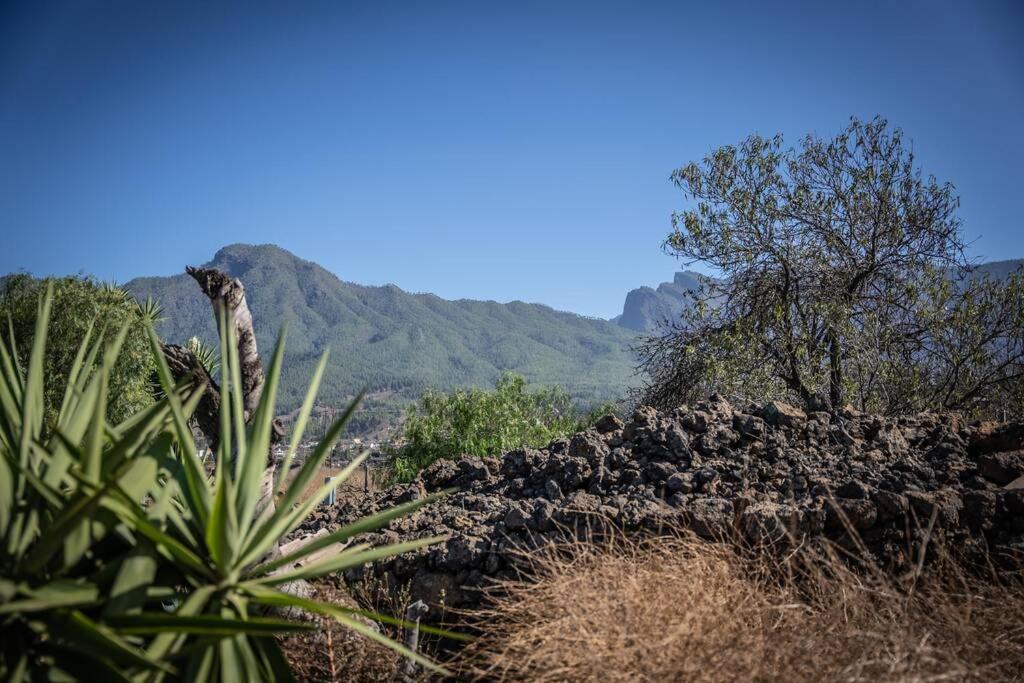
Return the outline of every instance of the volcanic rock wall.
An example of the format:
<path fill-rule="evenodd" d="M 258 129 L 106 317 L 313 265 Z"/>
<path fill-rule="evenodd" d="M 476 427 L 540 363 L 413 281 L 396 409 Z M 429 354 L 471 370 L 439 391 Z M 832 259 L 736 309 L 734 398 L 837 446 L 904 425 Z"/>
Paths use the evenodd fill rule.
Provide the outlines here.
<path fill-rule="evenodd" d="M 947 541 L 967 555 L 989 553 L 999 562 L 1021 566 L 1024 546 L 1024 423 L 965 423 L 956 415 L 926 414 L 892 419 L 845 410 L 841 414 L 807 413 L 778 402 L 739 409 L 715 397 L 691 408 L 684 406 L 668 414 L 641 407 L 625 424 L 611 415 L 601 419 L 595 427 L 540 449 L 518 449 L 501 458 L 442 460 L 425 470 L 413 485 L 397 487 L 316 515 L 306 529 L 332 527 L 435 490 L 457 489 L 451 495 L 360 539 L 374 544 L 437 535 L 450 536 L 444 544 L 347 573 L 347 580 L 358 581 L 369 571 L 392 586 L 409 586 L 412 595 L 434 605 L 472 607 L 488 579 L 513 576 L 523 550 L 571 536 L 578 537 L 613 526 L 631 533 L 685 528 L 704 538 L 755 544 L 785 543 L 806 535 L 827 537 L 845 545 L 867 549 L 881 565 L 895 570 L 906 566 L 925 535 L 936 542 Z"/>

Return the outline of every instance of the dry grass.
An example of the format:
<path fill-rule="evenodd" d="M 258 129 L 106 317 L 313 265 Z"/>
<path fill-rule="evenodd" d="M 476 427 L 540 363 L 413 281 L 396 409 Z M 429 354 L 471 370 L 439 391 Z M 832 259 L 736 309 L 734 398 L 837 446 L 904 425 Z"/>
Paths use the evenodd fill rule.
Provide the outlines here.
<path fill-rule="evenodd" d="M 855 573 L 828 551 L 803 549 L 782 558 L 744 556 L 726 546 L 679 537 L 639 542 L 615 541 L 605 547 L 579 546 L 534 556 L 536 580 L 503 584 L 483 622 L 488 633 L 462 653 L 457 664 L 465 678 L 532 681 L 856 681 L 1024 680 L 1024 586 L 969 579 L 948 567 L 929 577 L 919 576 L 897 582 L 863 569 Z"/>
<path fill-rule="evenodd" d="M 340 625 L 332 619 L 315 616 L 311 616 L 319 626 L 319 630 L 300 633 L 281 639 L 282 648 L 297 681 L 344 683 L 351 681 L 393 681 L 399 673 L 404 659 L 384 646 L 356 634 Z M 350 607 L 358 607 L 347 594 L 326 583 L 314 584 L 315 598 Z"/>

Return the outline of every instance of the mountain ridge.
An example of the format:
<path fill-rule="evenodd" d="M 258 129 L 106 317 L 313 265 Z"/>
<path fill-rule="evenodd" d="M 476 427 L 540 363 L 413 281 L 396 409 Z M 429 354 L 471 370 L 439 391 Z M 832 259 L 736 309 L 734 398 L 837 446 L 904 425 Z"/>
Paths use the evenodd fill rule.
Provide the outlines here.
<path fill-rule="evenodd" d="M 625 295 L 623 313 L 610 321 L 559 310 L 542 303 L 444 298 L 430 292 L 408 292 L 394 284 L 364 285 L 344 280 L 325 268 L 273 244 L 253 245 L 239 243 L 223 246 L 205 266 L 216 267 L 243 281 L 254 317 L 260 350 L 268 355 L 283 324 L 289 326 L 281 408 L 288 411 L 299 404 L 321 353 L 329 347 L 334 355 L 325 374 L 320 404 L 340 406 L 363 388 L 412 400 L 424 390 L 491 386 L 502 371 L 522 373 L 532 384 L 563 386 L 582 404 L 619 399 L 635 380 L 633 348 L 639 336 L 658 330 L 666 321 L 676 320 L 688 301 L 687 295 L 704 276 L 691 271 L 678 271 L 670 282 L 636 288 Z M 135 278 L 124 285 L 140 300 L 152 295 L 164 305 L 166 314 L 157 331 L 168 341 L 180 343 L 195 335 L 212 344 L 217 338 L 210 304 L 190 277 L 184 274 Z M 1024 264 L 1024 260 L 1012 259 L 979 264 L 978 271 L 1000 278 Z"/>
<path fill-rule="evenodd" d="M 585 404 L 621 397 L 633 374 L 632 333 L 612 322 L 557 310 L 547 305 L 514 301 L 506 303 L 468 299 L 447 300 L 431 293 L 409 293 L 392 284 L 371 286 L 348 282 L 314 262 L 305 260 L 278 246 L 234 244 L 221 248 L 205 266 L 218 268 L 243 281 L 254 317 L 259 348 L 267 355 L 282 324 L 288 323 L 287 363 L 282 385 L 282 407 L 286 409 L 301 401 L 302 392 L 322 351 L 331 346 L 333 358 L 325 375 L 322 402 L 338 405 L 361 389 L 392 391 L 411 399 L 427 388 L 446 389 L 463 386 L 490 386 L 503 371 L 522 373 L 531 383 L 563 386 L 576 398 Z M 165 306 L 165 318 L 157 330 L 168 341 L 181 343 L 193 335 L 214 343 L 216 336 L 210 305 L 189 276 L 181 275 L 135 278 L 124 285 L 140 300 L 152 295 Z"/>

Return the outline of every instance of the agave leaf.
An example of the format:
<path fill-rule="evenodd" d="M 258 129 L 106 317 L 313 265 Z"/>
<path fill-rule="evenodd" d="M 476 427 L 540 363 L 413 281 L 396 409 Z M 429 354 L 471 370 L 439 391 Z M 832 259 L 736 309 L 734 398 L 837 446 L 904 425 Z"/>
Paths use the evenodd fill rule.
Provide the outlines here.
<path fill-rule="evenodd" d="M 145 655 L 129 645 L 115 634 L 96 624 L 79 611 L 73 611 L 58 631 L 62 636 L 63 646 L 74 647 L 84 652 L 105 657 L 124 666 L 132 666 L 148 670 L 155 670 L 173 674 L 175 669 L 170 665 Z"/>
<path fill-rule="evenodd" d="M 222 343 L 226 343 L 224 350 L 224 357 L 227 362 L 228 373 L 224 376 L 230 378 L 228 385 L 230 389 L 230 404 L 222 404 L 222 420 L 230 416 L 234 431 L 235 442 L 233 451 L 228 451 L 232 455 L 234 475 L 237 482 L 241 477 L 241 461 L 247 452 L 246 435 L 246 424 L 243 391 L 235 327 L 232 321 L 226 319 L 226 314 L 223 307 L 220 309 L 221 319 Z M 230 405 L 230 414 L 227 409 L 226 405 Z M 228 458 L 223 461 L 228 463 Z M 229 427 L 227 434 L 231 431 Z"/>
<path fill-rule="evenodd" d="M 118 572 L 110 591 L 110 599 L 104 609 L 105 622 L 109 624 L 111 615 L 138 613 L 147 601 L 152 599 L 148 591 L 156 576 L 158 568 L 158 558 L 154 548 L 141 544 L 135 546 L 121 562 Z"/>
<path fill-rule="evenodd" d="M 99 588 L 92 584 L 74 581 L 58 579 L 38 588 L 21 590 L 27 597 L 0 605 L 0 614 L 5 614 L 51 610 L 63 607 L 73 607 L 91 604 L 97 601 L 100 596 Z"/>
<path fill-rule="evenodd" d="M 70 415 L 74 414 L 74 402 L 76 390 L 80 385 L 80 381 L 83 375 L 83 370 L 92 367 L 92 363 L 86 364 L 85 359 L 87 351 L 90 347 L 90 343 L 96 320 L 92 320 L 89 324 L 78 348 L 68 375 L 64 394 L 60 406 L 57 423 L 59 427 L 63 420 Z M 93 349 L 98 350 L 98 343 Z"/>
<path fill-rule="evenodd" d="M 194 551 L 150 522 L 142 513 L 135 502 L 114 488 L 115 496 L 107 496 L 102 501 L 103 506 L 117 515 L 129 526 L 151 540 L 163 554 L 179 564 L 184 571 L 210 579 L 214 578 L 212 571 Z"/>
<path fill-rule="evenodd" d="M 9 528 L 15 502 L 14 498 L 15 480 L 12 469 L 7 462 L 6 458 L 0 458 L 0 539 L 6 537 Z M 1 449 L 3 450 L 6 455 L 6 449 Z"/>
<path fill-rule="evenodd" d="M 154 414 L 159 413 L 160 417 L 158 424 L 160 429 L 176 432 L 173 415 L 166 397 L 162 395 L 159 399 L 144 408 L 137 411 L 117 425 L 109 425 L 108 431 L 109 437 L 112 441 L 117 441 L 125 437 L 141 423 L 148 423 L 154 419 Z M 188 419 L 194 410 L 194 406 L 202 397 L 202 391 L 193 387 L 192 383 L 185 381 L 178 385 L 175 389 L 184 414 Z"/>
<path fill-rule="evenodd" d="M 204 526 L 209 516 L 210 504 L 210 495 L 206 483 L 205 473 L 195 454 L 195 445 L 180 401 L 177 395 L 166 360 L 162 354 L 159 341 L 151 326 L 146 327 L 161 386 L 170 405 L 181 451 L 182 472 L 185 485 L 182 489 L 194 517 Z"/>
<path fill-rule="evenodd" d="M 96 397 L 85 433 L 85 441 L 78 469 L 80 474 L 93 483 L 100 481 L 102 469 L 102 453 L 106 435 L 106 418 L 110 371 L 112 366 L 111 351 L 119 349 L 128 329 L 126 323 L 121 329 L 113 344 L 105 352 L 101 368 L 95 375 Z M 65 569 L 76 563 L 86 551 L 91 543 L 90 533 L 91 527 L 89 516 L 83 515 L 76 518 L 63 537 Z M 90 512 L 98 505 L 97 501 L 88 508 L 83 508 L 82 512 Z M 68 510 L 75 510 L 74 503 Z"/>
<path fill-rule="evenodd" d="M 237 681 L 240 683 L 248 678 L 243 670 L 243 663 L 236 648 L 233 640 L 227 639 L 216 640 L 216 651 L 218 655 L 220 667 L 220 680 L 230 683 Z"/>
<path fill-rule="evenodd" d="M 7 340 L 0 338 L 0 419 L 2 419 L 2 435 L 6 446 L 15 451 L 19 440 L 13 437 L 20 431 L 21 417 L 22 378 L 15 369 L 10 354 L 17 351 L 7 349 Z"/>
<path fill-rule="evenodd" d="M 98 382 L 89 382 L 89 373 L 82 372 L 83 367 L 91 369 L 102 345 L 102 339 L 97 339 L 91 347 L 86 357 L 86 350 L 94 327 L 91 323 L 82 342 L 79 346 L 73 366 L 68 376 L 66 389 L 58 416 L 56 430 L 64 433 L 74 443 L 80 443 L 88 427 L 97 394 Z M 57 434 L 52 434 L 46 446 L 49 458 L 43 480 L 49 487 L 59 487 L 63 482 L 68 468 L 72 465 L 74 458 Z M 87 384 L 90 390 L 86 390 Z"/>
<path fill-rule="evenodd" d="M 120 667 L 102 657 L 73 646 L 63 648 L 58 662 L 53 667 L 49 673 L 49 679 L 53 681 L 98 681 L 124 683 L 129 683 L 130 679 L 121 672 Z"/>
<path fill-rule="evenodd" d="M 81 463 L 84 457 L 82 445 L 94 414 L 99 392 L 99 381 L 93 381 L 78 397 L 77 408 L 75 414 L 66 418 L 52 433 L 45 447 L 53 459 L 45 474 L 44 480 L 49 486 L 57 487 L 64 483 L 68 469 L 76 463 Z"/>
<path fill-rule="evenodd" d="M 292 429 L 292 435 L 288 450 L 284 459 L 279 468 L 277 479 L 274 490 L 275 494 L 281 489 L 302 438 L 319 389 L 329 356 L 329 350 L 325 350 L 318 363 L 297 418 Z"/>
<path fill-rule="evenodd" d="M 43 376 L 45 348 L 53 288 L 52 282 L 47 285 L 46 294 L 38 304 L 35 334 L 29 360 L 28 371 L 23 384 L 23 391 L 20 402 L 20 431 L 17 435 L 18 470 L 38 473 L 32 457 L 32 445 L 42 430 L 44 406 L 43 402 L 44 386 Z M 7 538 L 8 553 L 20 559 L 34 538 L 38 528 L 38 510 L 33 508 L 17 512 L 12 515 L 13 531 Z M 15 480 L 13 500 L 22 500 L 28 480 L 23 477 Z M 13 347 L 13 324 L 10 333 Z"/>
<path fill-rule="evenodd" d="M 246 620 L 207 614 L 190 616 L 174 614 L 144 613 L 145 614 L 113 616 L 107 619 L 105 623 L 122 635 L 152 635 L 171 632 L 220 638 L 244 634 L 259 635 L 314 630 L 316 625 L 267 617 L 250 617 Z"/>
<path fill-rule="evenodd" d="M 131 499 L 141 503 L 147 494 L 151 492 L 156 485 L 156 478 L 160 463 L 155 451 L 162 449 L 169 449 L 173 442 L 173 434 L 165 433 L 152 440 L 151 449 L 137 451 L 136 455 L 128 461 L 127 469 L 119 478 L 118 482 L 120 487 Z"/>
<path fill-rule="evenodd" d="M 123 460 L 148 449 L 146 447 L 156 434 L 163 432 L 167 438 L 173 437 L 173 432 L 166 429 L 171 410 L 166 396 L 138 413 L 145 419 L 133 420 L 131 426 L 122 425 L 111 429 L 110 446 L 102 453 L 102 472 L 106 474 L 119 465 Z M 182 409 L 191 407 L 193 401 L 189 400 Z"/>
<path fill-rule="evenodd" d="M 254 575 L 268 573 L 280 567 L 292 564 L 322 549 L 341 542 L 360 534 L 372 531 L 386 524 L 392 520 L 410 513 L 423 506 L 442 498 L 444 494 L 434 494 L 424 498 L 401 504 L 373 515 L 362 518 L 331 533 L 315 539 L 297 550 L 293 552 L 261 565 L 253 571 Z"/>
<path fill-rule="evenodd" d="M 160 522 L 159 528 L 173 528 L 173 535 L 189 548 L 200 548 L 205 539 L 201 529 L 197 529 L 193 520 L 182 506 L 180 501 L 173 494 L 169 494 L 163 498 L 165 504 L 163 513 L 158 516 L 155 512 L 154 505 L 147 510 L 149 520 Z M 178 480 L 174 478 L 172 490 L 179 491 Z"/>
<path fill-rule="evenodd" d="M 235 546 L 238 532 L 237 525 L 229 511 L 230 502 L 228 498 L 228 489 L 231 485 L 228 468 L 218 465 L 215 475 L 215 490 L 213 507 L 205 529 L 205 537 L 206 545 L 215 564 L 223 570 L 233 565 Z"/>
<path fill-rule="evenodd" d="M 24 388 L 23 373 L 19 363 L 12 317 L 9 312 L 7 317 L 8 329 L 7 337 L 0 346 L 0 363 L 3 369 L 3 376 L 11 383 L 10 388 L 16 403 L 20 404 Z"/>
<path fill-rule="evenodd" d="M 188 667 L 185 672 L 184 680 L 193 681 L 211 681 L 215 680 L 214 673 L 214 667 L 216 663 L 216 649 L 212 647 L 205 647 L 198 657 L 192 657 L 189 661 Z M 225 683 L 234 683 L 230 680 Z"/>
<path fill-rule="evenodd" d="M 324 437 L 318 444 L 316 449 L 306 458 L 300 471 L 291 485 L 287 488 L 280 504 L 282 508 L 288 509 L 294 504 L 313 478 L 318 474 L 323 462 L 329 454 L 361 402 L 364 392 L 360 392 L 341 415 L 327 431 Z"/>
<path fill-rule="evenodd" d="M 83 453 L 82 471 L 91 481 L 99 481 L 102 468 L 102 459 L 103 449 L 106 433 L 106 415 L 109 387 L 109 379 L 115 362 L 128 331 L 129 327 L 127 321 L 120 329 L 112 342 L 104 351 L 102 365 L 95 377 L 98 382 L 97 399 L 86 435 L 86 441 Z"/>
<path fill-rule="evenodd" d="M 21 426 L 21 441 L 19 445 L 19 461 L 24 468 L 29 468 L 31 443 L 41 431 L 44 406 L 43 402 L 44 398 L 44 360 L 49 318 L 53 294 L 53 283 L 49 282 L 44 296 L 39 304 L 33 343 L 29 359 L 28 368 L 21 405 L 22 409 Z M 23 487 L 16 492 L 19 498 L 24 491 Z"/>
<path fill-rule="evenodd" d="M 238 518 L 241 522 L 242 535 L 247 535 L 261 491 L 261 478 L 266 467 L 270 448 L 270 439 L 285 343 L 285 333 L 282 329 L 275 349 L 259 403 L 252 418 L 247 450 L 244 456 L 240 453 L 241 464 L 237 495 Z"/>
<path fill-rule="evenodd" d="M 205 609 L 216 589 L 216 586 L 209 585 L 197 588 L 183 601 L 174 614 L 182 617 L 195 616 L 199 614 Z M 155 637 L 146 650 L 147 656 L 157 659 L 165 658 L 169 654 L 177 651 L 184 639 L 184 635 L 174 632 L 163 632 Z"/>
<path fill-rule="evenodd" d="M 257 657 L 251 646 L 251 641 L 240 634 L 231 639 L 238 657 L 241 661 L 243 665 L 243 680 L 249 681 L 254 680 L 259 680 L 265 678 L 260 669 Z M 225 680 L 230 680 L 231 675 L 238 677 L 238 670 L 233 670 Z"/>
<path fill-rule="evenodd" d="M 418 624 L 402 619 L 385 615 L 371 611 L 339 605 L 334 605 L 340 610 L 353 616 L 358 616 L 402 628 L 418 628 L 421 632 L 463 642 L 472 642 L 476 639 L 470 635 L 451 631 L 423 624 Z"/>
<path fill-rule="evenodd" d="M 117 486 L 117 479 L 134 463 L 127 461 L 104 483 L 89 492 L 84 490 L 76 495 L 62 510 L 47 527 L 45 534 L 40 537 L 23 561 L 23 570 L 29 572 L 39 571 L 68 538 L 80 528 L 84 527 L 88 534 L 91 515 L 104 501 L 111 489 Z M 65 567 L 71 566 L 81 555 L 65 556 Z M 93 483 L 83 476 L 75 474 L 79 482 L 88 486 Z M 84 552 L 84 549 L 72 548 L 72 551 Z"/>
<path fill-rule="evenodd" d="M 302 598 L 264 587 L 245 584 L 256 603 L 279 607 L 293 607 L 313 613 L 331 617 L 343 625 L 401 654 L 427 669 L 448 676 L 448 671 L 428 659 L 412 651 L 351 616 L 344 610 L 333 604 Z"/>
<path fill-rule="evenodd" d="M 246 550 L 240 562 L 243 567 L 259 560 L 279 538 L 286 535 L 305 519 L 326 495 L 346 479 L 369 454 L 364 453 L 356 458 L 331 481 L 324 484 L 311 496 L 294 507 L 287 501 L 288 495 L 279 503 L 270 520 L 255 530 L 254 539 L 243 544 Z M 301 471 L 289 491 L 294 490 L 303 480 Z M 308 461 L 302 466 L 305 471 Z"/>
<path fill-rule="evenodd" d="M 271 674 L 271 678 L 278 683 L 293 683 L 295 679 L 290 667 L 275 639 L 270 637 L 260 637 L 252 639 L 254 646 L 264 663 L 267 671 Z"/>
<path fill-rule="evenodd" d="M 419 549 L 444 540 L 448 537 L 440 536 L 420 539 L 366 549 L 359 547 L 348 549 L 334 556 L 278 574 L 263 576 L 253 581 L 268 586 L 278 585 L 301 579 L 314 578 L 365 564 L 380 559 Z"/>
<path fill-rule="evenodd" d="M 20 463 L 5 449 L 0 449 L 0 463 L 5 463 L 10 466 L 12 472 L 16 472 L 21 475 L 37 494 L 41 496 L 53 512 L 60 509 L 64 506 L 64 501 L 59 492 L 49 486 L 31 470 L 21 468 Z M 37 457 L 46 458 L 45 451 L 37 454 Z"/>
<path fill-rule="evenodd" d="M 256 561 L 266 553 L 276 540 L 286 534 L 296 524 L 295 519 L 303 520 L 317 503 L 315 497 L 299 507 L 307 512 L 302 513 L 292 510 L 298 497 L 320 470 L 323 461 L 330 452 L 356 408 L 362 395 L 361 393 L 348 407 L 341 417 L 335 422 L 310 456 L 306 458 L 299 472 L 275 508 L 274 514 L 266 522 L 252 527 L 248 536 L 242 544 L 244 550 L 241 562 L 243 566 Z"/>

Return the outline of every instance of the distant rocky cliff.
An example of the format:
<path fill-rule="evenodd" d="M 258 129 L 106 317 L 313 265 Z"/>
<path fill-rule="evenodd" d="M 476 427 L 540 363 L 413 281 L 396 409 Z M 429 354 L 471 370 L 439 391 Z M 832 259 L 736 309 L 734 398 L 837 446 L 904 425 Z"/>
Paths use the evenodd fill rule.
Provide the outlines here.
<path fill-rule="evenodd" d="M 622 314 L 615 319 L 618 324 L 628 329 L 640 332 L 652 332 L 673 321 L 677 320 L 680 314 L 688 303 L 687 293 L 696 289 L 699 285 L 700 274 L 690 271 L 682 271 L 675 274 L 673 282 L 661 283 L 656 289 L 645 286 L 630 291 L 626 297 Z"/>
<path fill-rule="evenodd" d="M 687 294 L 697 289 L 703 276 L 693 271 L 681 271 L 676 273 L 672 282 L 663 282 L 655 288 L 644 286 L 631 290 L 626 296 L 622 313 L 612 320 L 621 326 L 639 332 L 652 332 L 678 320 L 684 308 L 691 304 Z M 1004 278 L 1024 266 L 1024 259 L 985 262 L 976 266 L 975 274 L 997 278 Z"/>

